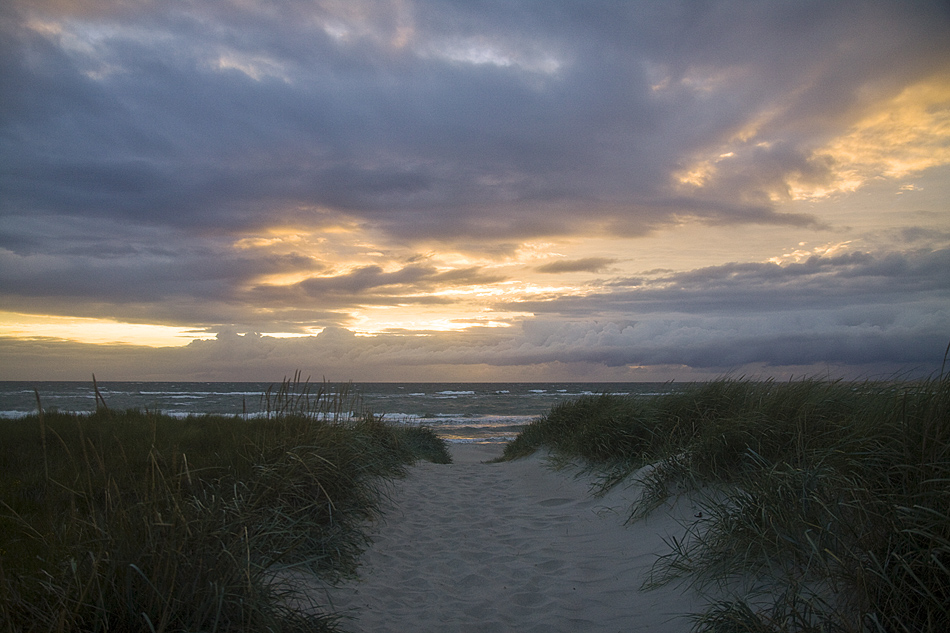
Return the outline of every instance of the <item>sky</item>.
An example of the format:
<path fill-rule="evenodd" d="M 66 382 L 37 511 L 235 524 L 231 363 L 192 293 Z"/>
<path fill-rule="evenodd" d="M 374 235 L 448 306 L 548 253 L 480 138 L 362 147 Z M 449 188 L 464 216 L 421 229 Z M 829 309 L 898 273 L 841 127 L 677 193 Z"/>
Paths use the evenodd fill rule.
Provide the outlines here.
<path fill-rule="evenodd" d="M 8 0 L 0 5 L 0 380 L 240 380 L 279 380 L 296 372 L 333 381 L 690 381 L 728 376 L 786 379 L 808 376 L 855 379 L 928 376 L 940 371 L 950 334 L 950 10 L 947 2 L 889 1 L 307 0 Z"/>

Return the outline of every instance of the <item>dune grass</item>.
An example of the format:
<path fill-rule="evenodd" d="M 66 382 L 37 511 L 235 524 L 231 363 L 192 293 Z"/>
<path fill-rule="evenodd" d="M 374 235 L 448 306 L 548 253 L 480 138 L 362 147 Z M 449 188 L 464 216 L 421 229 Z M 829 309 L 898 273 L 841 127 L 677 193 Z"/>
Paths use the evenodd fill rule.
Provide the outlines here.
<path fill-rule="evenodd" d="M 514 459 L 544 447 L 564 459 L 582 460 L 598 475 L 599 491 L 634 481 L 642 486 L 642 494 L 630 513 L 636 521 L 678 494 L 691 494 L 704 517 L 689 527 L 685 540 L 670 542 L 670 551 L 660 557 L 645 587 L 677 581 L 724 595 L 696 618 L 696 631 L 825 631 L 940 632 L 950 628 L 950 377 L 918 382 L 850 383 L 808 379 L 787 383 L 724 379 L 661 397 L 591 396 L 560 404 L 529 426 L 506 447 L 504 459 Z"/>
<path fill-rule="evenodd" d="M 83 415 L 45 412 L 0 424 L 0 628 L 9 632 L 100 631 L 298 631 L 335 630 L 337 617 L 314 604 L 308 616 L 290 607 L 302 598 L 279 579 L 285 570 L 307 570 L 331 582 L 354 572 L 358 555 L 366 543 L 365 520 L 375 518 L 390 481 L 417 459 L 449 462 L 446 446 L 430 429 L 391 425 L 370 414 L 355 413 L 348 391 L 299 382 L 299 376 L 267 394 L 267 415 L 256 420 L 235 416 L 194 416 L 182 420 L 158 413 L 109 410 L 103 400 L 95 414 Z"/>

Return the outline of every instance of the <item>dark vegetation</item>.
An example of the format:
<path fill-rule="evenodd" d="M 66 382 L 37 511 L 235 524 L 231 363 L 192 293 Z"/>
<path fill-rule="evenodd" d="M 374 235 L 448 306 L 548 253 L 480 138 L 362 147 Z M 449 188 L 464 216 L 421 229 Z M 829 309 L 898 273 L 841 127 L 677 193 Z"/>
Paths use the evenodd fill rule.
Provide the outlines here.
<path fill-rule="evenodd" d="M 717 597 L 704 613 L 695 615 L 697 631 L 724 632 L 833 631 L 950 632 L 950 377 L 919 382 L 851 383 L 807 379 L 785 383 L 724 379 L 661 397 L 590 396 L 561 404 L 530 425 L 507 446 L 503 459 L 515 459 L 543 447 L 559 458 L 584 462 L 597 474 L 600 492 L 622 483 L 643 485 L 639 501 L 630 512 L 635 521 L 678 495 L 687 493 L 700 505 L 703 517 L 689 527 L 685 540 L 670 541 L 670 550 L 659 558 L 645 587 L 680 581 Z"/>
<path fill-rule="evenodd" d="M 285 579 L 290 571 L 312 572 L 330 583 L 355 572 L 356 560 L 366 543 L 365 523 L 375 517 L 392 478 L 401 476 L 416 459 L 449 462 L 446 445 L 427 428 L 387 424 L 370 414 L 351 415 L 359 403 L 345 389 L 333 394 L 326 384 L 314 391 L 297 378 L 266 394 L 267 415 L 254 420 L 236 416 L 198 416 L 180 419 L 158 413 L 109 410 L 97 392 L 98 412 L 87 415 L 46 412 L 0 423 L 0 632 L 169 632 L 302 631 L 335 630 L 339 621 L 327 610 L 310 603 L 307 614 L 293 607 L 304 600 Z"/>

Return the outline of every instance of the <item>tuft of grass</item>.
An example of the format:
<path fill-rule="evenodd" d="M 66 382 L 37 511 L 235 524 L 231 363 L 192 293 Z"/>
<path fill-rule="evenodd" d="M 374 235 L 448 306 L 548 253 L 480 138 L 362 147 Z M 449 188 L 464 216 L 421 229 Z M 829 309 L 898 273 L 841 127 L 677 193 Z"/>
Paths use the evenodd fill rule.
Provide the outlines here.
<path fill-rule="evenodd" d="M 682 579 L 701 589 L 711 587 L 736 593 L 734 598 L 713 604 L 695 620 L 699 631 L 899 631 L 950 631 L 950 377 L 916 382 L 850 383 L 809 379 L 786 383 L 724 379 L 655 398 L 599 396 L 559 404 L 506 447 L 503 459 L 515 459 L 544 447 L 563 458 L 580 460 L 600 474 L 598 492 L 604 491 L 637 473 L 643 491 L 629 518 L 636 521 L 678 494 L 693 494 L 705 518 L 689 526 L 685 540 L 670 542 L 670 550 L 659 558 L 645 587 Z"/>
<path fill-rule="evenodd" d="M 18 632 L 91 631 L 334 631 L 339 618 L 316 604 L 308 616 L 290 606 L 304 598 L 276 579 L 284 569 L 305 569 L 331 582 L 355 572 L 357 558 L 366 544 L 365 521 L 375 518 L 392 478 L 402 476 L 416 459 L 448 458 L 444 443 L 428 429 L 391 425 L 356 410 L 327 384 L 313 391 L 296 377 L 274 392 L 267 418 L 250 420 L 237 416 L 193 416 L 182 420 L 150 412 L 110 410 L 103 402 L 92 415 L 73 415 L 39 410 L 36 416 L 0 423 L 0 631 Z"/>

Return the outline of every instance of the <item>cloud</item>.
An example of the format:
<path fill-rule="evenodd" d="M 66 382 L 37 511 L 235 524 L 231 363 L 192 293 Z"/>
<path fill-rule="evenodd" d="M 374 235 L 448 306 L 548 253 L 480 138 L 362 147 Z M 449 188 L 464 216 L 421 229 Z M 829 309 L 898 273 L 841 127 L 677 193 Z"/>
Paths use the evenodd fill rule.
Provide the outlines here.
<path fill-rule="evenodd" d="M 534 318 L 512 328 L 475 327 L 465 332 L 428 332 L 411 337 L 399 332 L 357 337 L 347 329 L 331 326 L 316 336 L 288 339 L 226 331 L 211 340 L 197 340 L 182 348 L 152 349 L 116 346 L 106 349 L 78 346 L 88 352 L 58 370 L 53 369 L 77 344 L 44 340 L 5 340 L 0 343 L 0 357 L 12 369 L 29 356 L 48 371 L 76 371 L 85 362 L 87 371 L 131 372 L 125 378 L 139 377 L 206 376 L 242 375 L 248 379 L 266 380 L 299 369 L 312 374 L 376 381 L 399 375 L 424 380 L 445 380 L 447 370 L 456 378 L 516 379 L 515 368 L 534 371 L 555 366 L 613 379 L 650 378 L 641 368 L 677 367 L 679 380 L 728 372 L 752 372 L 764 376 L 786 371 L 883 378 L 903 372 L 922 376 L 937 371 L 950 327 L 946 270 L 950 250 L 906 255 L 873 256 L 861 253 L 815 258 L 799 264 L 726 265 L 666 276 L 626 294 L 555 300 Z M 585 302 L 578 319 L 572 301 Z M 408 275 L 415 283 L 424 275 L 414 272 Z"/>
<path fill-rule="evenodd" d="M 947 66 L 946 17 L 934 4 L 796 4 L 718 3 L 699 8 L 670 4 L 543 8 L 528 4 L 485 13 L 476 6 L 431 2 L 375 5 L 371 12 L 289 3 L 274 11 L 250 2 L 180 7 L 95 4 L 66 15 L 58 3 L 22 3 L 6 18 L 4 85 L 15 86 L 3 115 L 6 155 L 17 159 L 5 172 L 3 212 L 26 208 L 47 214 L 99 216 L 148 225 L 237 229 L 280 220 L 300 220 L 293 208 L 324 207 L 351 213 L 401 236 L 498 235 L 501 230 L 527 236 L 562 233 L 579 224 L 570 207 L 583 203 L 586 220 L 659 226 L 682 214 L 721 221 L 801 223 L 802 218 L 774 212 L 774 199 L 795 182 L 828 183 L 834 167 L 814 151 L 877 98 Z M 676 191 L 673 175 L 707 152 L 715 151 L 739 137 L 732 166 L 690 191 Z"/>
<path fill-rule="evenodd" d="M 892 308 L 920 301 L 942 302 L 950 293 L 950 283 L 943 271 L 950 267 L 950 249 L 907 254 L 901 253 L 874 254 L 857 252 L 827 257 L 813 256 L 802 262 L 782 265 L 771 263 L 732 263 L 667 274 L 651 278 L 615 279 L 602 291 L 591 292 L 585 296 L 561 296 L 543 300 L 529 300 L 507 305 L 540 314 L 574 317 L 593 314 L 608 315 L 655 313 L 708 314 L 759 312 L 766 314 L 814 309 L 859 308 L 863 306 L 888 306 Z"/>
<path fill-rule="evenodd" d="M 933 371 L 940 359 L 939 347 L 950 318 L 946 311 L 935 316 L 916 314 L 894 316 L 884 324 L 864 320 L 854 323 L 843 314 L 802 311 L 789 316 L 711 317 L 648 319 L 629 325 L 609 323 L 593 327 L 588 324 L 557 325 L 549 329 L 538 323 L 532 326 L 533 341 L 543 332 L 544 342 L 531 350 L 534 362 L 544 359 L 566 362 L 594 362 L 612 366 L 635 365 L 678 365 L 691 368 L 711 368 L 722 372 L 739 370 L 757 364 L 767 367 L 798 366 L 819 367 L 823 364 L 856 367 L 884 362 Z"/>
<path fill-rule="evenodd" d="M 535 267 L 538 272 L 547 273 L 594 272 L 599 272 L 603 270 L 611 264 L 615 263 L 617 260 L 609 258 L 592 257 L 573 260 L 561 260 Z"/>
<path fill-rule="evenodd" d="M 345 273 L 309 277 L 295 284 L 276 286 L 259 285 L 247 291 L 247 303 L 257 305 L 265 305 L 272 311 L 288 310 L 292 312 L 309 307 L 336 310 L 352 309 L 361 306 L 421 305 L 450 304 L 453 300 L 436 292 L 450 289 L 497 283 L 506 280 L 504 276 L 484 272 L 477 267 L 472 267 L 441 272 L 431 265 L 412 264 L 388 272 L 378 265 L 364 266 Z"/>
<path fill-rule="evenodd" d="M 184 326 L 223 337 L 176 350 L 141 351 L 159 367 L 182 365 L 221 372 L 245 353 L 264 369 L 312 354 L 346 371 L 368 371 L 376 361 L 443 374 L 445 365 L 487 368 L 580 363 L 601 369 L 648 363 L 709 367 L 829 362 L 834 353 L 857 365 L 890 359 L 922 364 L 945 321 L 947 251 L 944 202 L 929 202 L 895 230 L 890 204 L 878 198 L 861 213 L 835 215 L 816 203 L 901 179 L 902 200 L 921 200 L 916 174 L 939 181 L 946 166 L 946 97 L 950 74 L 950 16 L 944 2 L 610 2 L 480 3 L 434 0 L 363 2 L 235 2 L 192 3 L 14 0 L 0 7 L 0 219 L 0 301 L 6 310 Z M 650 250 L 648 239 L 698 225 L 753 235 L 836 233 L 832 240 L 877 230 L 877 248 L 777 265 L 758 243 L 709 265 L 717 245 L 697 242 Z M 376 312 L 440 309 L 444 321 L 515 326 L 408 337 L 408 319 L 394 319 L 388 336 L 331 338 Z M 89 351 L 66 343 L 7 341 L 15 362 L 53 358 L 45 350 Z M 225 336 L 224 331 L 306 333 L 326 327 L 324 336 L 300 339 Z M 89 356 L 119 365 L 140 351 L 117 346 Z M 529 240 L 562 250 L 553 261 L 525 256 Z M 572 272 L 613 276 L 574 284 Z"/>
<path fill-rule="evenodd" d="M 862 378 L 888 378 L 898 375 L 926 376 L 938 370 L 950 320 L 948 310 L 925 314 L 914 309 L 882 323 L 849 319 L 846 313 L 802 312 L 785 316 L 648 318 L 635 322 L 527 322 L 523 331 L 512 333 L 476 333 L 464 340 L 454 336 L 409 337 L 383 334 L 373 337 L 355 337 L 347 330 L 334 329 L 312 338 L 283 339 L 250 334 L 228 334 L 182 347 L 157 349 L 128 346 L 95 346 L 62 341 L 0 339 L 0 357 L 5 368 L 2 379 L 82 379 L 91 371 L 116 379 L 224 379 L 275 380 L 300 368 L 306 374 L 338 380 L 422 380 L 469 379 L 506 380 L 545 375 L 540 369 L 558 365 L 565 368 L 564 380 L 598 376 L 613 380 L 658 379 L 657 368 L 675 366 L 678 381 L 732 372 L 774 376 L 794 368 L 794 372 Z"/>

